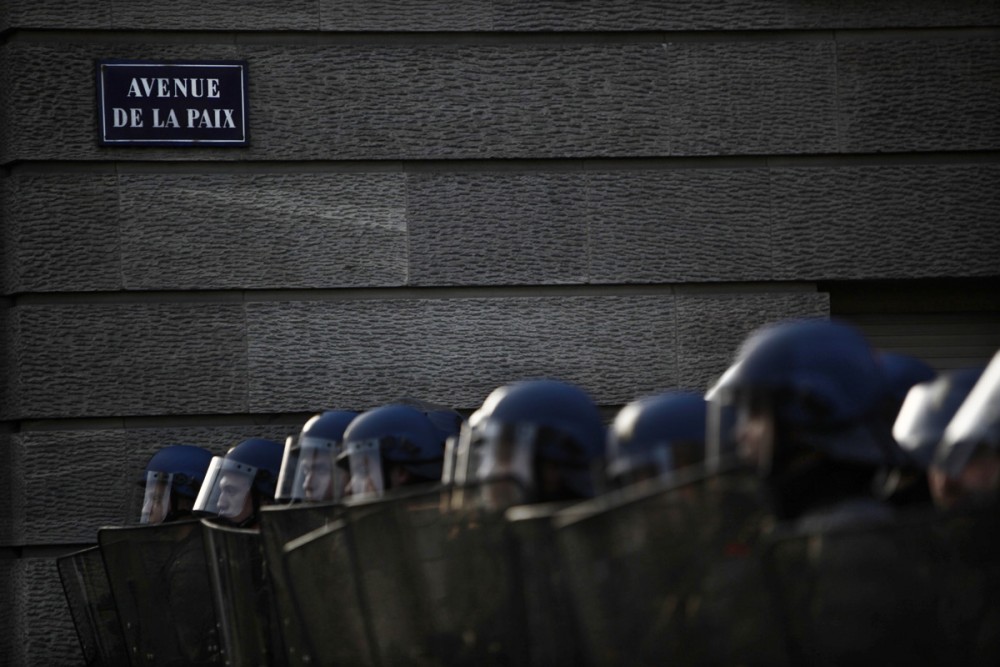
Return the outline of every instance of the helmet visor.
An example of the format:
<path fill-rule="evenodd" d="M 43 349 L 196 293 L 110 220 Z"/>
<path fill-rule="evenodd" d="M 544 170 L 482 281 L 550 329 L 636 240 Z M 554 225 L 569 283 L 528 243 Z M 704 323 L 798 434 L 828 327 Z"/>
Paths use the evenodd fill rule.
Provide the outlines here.
<path fill-rule="evenodd" d="M 621 488 L 648 480 L 661 479 L 671 474 L 675 468 L 673 449 L 669 443 L 664 443 L 646 451 L 623 455 L 609 462 L 606 473 L 612 488 Z"/>
<path fill-rule="evenodd" d="M 348 479 L 345 491 L 345 495 L 361 497 L 374 497 L 379 496 L 385 491 L 385 483 L 382 472 L 382 467 L 379 439 L 351 442 L 344 445 L 344 450 L 337 459 L 341 467 L 346 464 Z"/>
<path fill-rule="evenodd" d="M 534 471 L 534 455 L 537 430 L 534 426 L 525 424 L 515 425 L 486 420 L 471 427 L 463 428 L 456 454 L 456 469 L 455 482 L 457 486 L 474 487 L 478 491 L 471 494 L 458 493 L 462 505 L 472 504 L 493 510 L 499 510 L 527 502 L 535 486 Z"/>
<path fill-rule="evenodd" d="M 952 477 L 958 477 L 974 455 L 990 454 L 1000 454 L 1000 353 L 998 353 L 981 376 L 949 423 L 934 455 L 934 465 Z"/>
<path fill-rule="evenodd" d="M 140 524 L 160 524 L 166 521 L 171 509 L 171 491 L 173 479 L 173 474 L 159 471 L 147 471 L 146 476 L 145 487 L 140 519 Z"/>
<path fill-rule="evenodd" d="M 195 512 L 205 515 L 223 517 L 235 523 L 241 523 L 253 514 L 251 491 L 257 468 L 241 462 L 216 456 L 212 460 L 194 507 Z"/>
<path fill-rule="evenodd" d="M 767 393 L 737 392 L 717 392 L 712 394 L 708 404 L 706 432 L 706 467 L 711 471 L 730 467 L 734 462 L 757 469 L 764 473 L 768 471 L 773 453 L 775 433 L 775 419 L 771 401 Z"/>
<path fill-rule="evenodd" d="M 309 502 L 335 501 L 343 497 L 348 479 L 347 471 L 336 465 L 336 458 L 341 448 L 339 442 L 315 437 L 303 436 L 299 441 L 299 452 L 294 482 L 292 486 L 292 499 Z"/>
<path fill-rule="evenodd" d="M 279 503 L 287 503 L 301 498 L 301 494 L 296 498 L 294 485 L 296 478 L 297 467 L 300 451 L 296 436 L 290 435 L 286 437 L 281 466 L 276 484 L 275 501 Z"/>

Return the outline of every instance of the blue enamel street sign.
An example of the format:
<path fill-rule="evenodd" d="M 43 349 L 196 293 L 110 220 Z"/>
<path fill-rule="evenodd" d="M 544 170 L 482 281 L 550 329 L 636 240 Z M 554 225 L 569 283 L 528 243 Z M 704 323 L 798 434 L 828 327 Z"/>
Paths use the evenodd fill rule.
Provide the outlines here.
<path fill-rule="evenodd" d="M 240 61 L 146 61 L 100 60 L 97 64 L 97 84 L 99 123 L 99 140 L 102 145 L 217 146 L 244 146 L 248 144 L 248 63 Z"/>

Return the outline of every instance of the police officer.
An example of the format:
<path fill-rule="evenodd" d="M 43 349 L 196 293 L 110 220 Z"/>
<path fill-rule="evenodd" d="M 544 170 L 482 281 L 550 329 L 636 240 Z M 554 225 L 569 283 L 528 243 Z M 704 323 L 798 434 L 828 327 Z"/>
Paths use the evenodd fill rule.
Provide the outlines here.
<path fill-rule="evenodd" d="M 498 509 L 511 504 L 573 500 L 592 497 L 595 493 L 593 474 L 604 453 L 605 428 L 600 412 L 590 397 L 578 386 L 556 380 L 541 379 L 516 382 L 496 388 L 470 418 L 459 445 L 456 479 L 457 484 L 486 484 L 487 503 Z"/>
<path fill-rule="evenodd" d="M 753 332 L 743 344 L 733 364 L 707 394 L 708 399 L 736 410 L 735 427 L 729 431 L 741 459 L 757 468 L 779 518 L 831 522 L 888 518 L 877 499 L 878 475 L 906 460 L 893 440 L 882 411 L 886 390 L 883 372 L 870 345 L 861 333 L 846 324 L 822 320 L 785 321 Z M 717 410 L 713 414 L 723 415 L 726 410 Z"/>
<path fill-rule="evenodd" d="M 355 496 L 380 496 L 390 489 L 440 481 L 447 433 L 435 426 L 426 413 L 412 406 L 400 404 L 389 404 L 363 412 L 353 419 L 344 432 L 342 450 L 336 461 L 349 475 L 345 494 Z"/>
<path fill-rule="evenodd" d="M 639 399 L 628 404 L 619 411 L 608 434 L 606 452 L 606 483 L 614 489 L 645 481 L 664 478 L 677 470 L 700 464 L 704 459 L 705 442 L 706 404 L 701 393 L 673 391 Z"/>
<path fill-rule="evenodd" d="M 283 455 L 283 447 L 278 443 L 264 438 L 251 438 L 241 442 L 229 450 L 224 457 L 217 456 L 212 459 L 206 478 L 194 506 L 194 512 L 201 515 L 218 517 L 238 527 L 256 527 L 259 506 L 273 503 L 277 479 Z"/>
<path fill-rule="evenodd" d="M 189 517 L 213 455 L 208 450 L 194 445 L 179 444 L 163 447 L 151 457 L 137 484 L 144 489 L 140 520 L 141 524 L 157 524 Z"/>
<path fill-rule="evenodd" d="M 342 450 L 342 439 L 345 429 L 356 416 L 356 412 L 345 410 L 328 410 L 315 415 L 304 424 L 297 438 L 290 437 L 286 445 L 276 497 L 278 501 L 297 501 L 315 502 L 339 500 L 343 495 L 347 481 L 345 472 L 335 463 Z"/>
<path fill-rule="evenodd" d="M 801 320 L 776 323 L 753 332 L 741 346 L 735 361 L 709 393 L 709 399 L 737 409 L 734 429 L 737 454 L 755 468 L 780 523 L 773 537 L 782 538 L 766 556 L 789 632 L 792 664 L 838 665 L 857 664 L 928 664 L 932 653 L 933 607 L 923 571 L 895 537 L 894 511 L 879 497 L 883 473 L 904 463 L 906 459 L 891 435 L 884 411 L 885 376 L 865 336 L 847 324 L 824 320 Z"/>

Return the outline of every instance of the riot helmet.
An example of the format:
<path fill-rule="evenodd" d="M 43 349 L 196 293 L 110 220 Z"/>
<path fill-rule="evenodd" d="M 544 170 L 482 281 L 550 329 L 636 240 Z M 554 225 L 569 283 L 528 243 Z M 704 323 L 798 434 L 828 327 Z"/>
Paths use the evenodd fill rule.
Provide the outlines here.
<path fill-rule="evenodd" d="M 779 515 L 796 516 L 808 507 L 836 502 L 854 496 L 872 495 L 875 473 L 905 463 L 906 458 L 893 440 L 883 410 L 886 393 L 886 376 L 866 338 L 854 327 L 835 321 L 814 319 L 779 322 L 754 331 L 743 343 L 733 364 L 705 396 L 714 404 L 711 418 L 717 422 L 710 447 L 712 457 L 732 454 L 755 467 L 771 492 Z"/>
<path fill-rule="evenodd" d="M 607 435 L 605 480 L 612 488 L 619 488 L 649 479 L 663 478 L 678 469 L 701 463 L 704 458 L 705 443 L 706 403 L 701 393 L 675 391 L 642 398 L 628 404 L 619 411 Z"/>
<path fill-rule="evenodd" d="M 206 449 L 190 444 L 179 444 L 163 447 L 151 457 L 137 483 L 144 490 L 140 516 L 140 524 L 157 524 L 182 518 L 188 516 L 202 484 L 213 455 Z"/>
<path fill-rule="evenodd" d="M 342 450 L 337 458 L 337 463 L 349 473 L 345 494 L 355 496 L 379 496 L 389 489 L 441 480 L 445 435 L 424 412 L 412 406 L 400 404 L 389 404 L 363 412 L 353 419 L 344 432 Z"/>
<path fill-rule="evenodd" d="M 494 506 L 588 498 L 594 495 L 593 470 L 603 456 L 605 429 L 600 412 L 590 397 L 578 386 L 555 380 L 528 380 L 502 386 L 494 390 L 469 420 L 460 437 L 456 466 L 456 485 L 489 483 L 495 489 L 502 484 L 510 488 L 489 503 Z"/>
<path fill-rule="evenodd" d="M 206 516 L 219 517 L 239 527 L 255 525 L 260 506 L 273 501 L 284 448 L 278 443 L 264 438 L 251 438 L 241 442 L 227 452 L 224 457 L 217 456 L 212 459 L 206 478 L 194 506 L 194 512 Z"/>
<path fill-rule="evenodd" d="M 934 453 L 930 470 L 931 488 L 935 500 L 941 507 L 972 506 L 994 503 L 1000 488 L 1000 352 L 998 352 L 983 372 L 948 424 Z"/>
<path fill-rule="evenodd" d="M 302 501 L 310 502 L 335 501 L 342 497 L 346 481 L 346 475 L 343 469 L 336 465 L 336 460 L 342 449 L 342 440 L 345 429 L 356 416 L 357 412 L 342 410 L 330 410 L 314 415 L 303 426 L 297 437 L 290 437 L 286 440 L 285 453 L 277 487 L 276 500 L 297 502 Z"/>

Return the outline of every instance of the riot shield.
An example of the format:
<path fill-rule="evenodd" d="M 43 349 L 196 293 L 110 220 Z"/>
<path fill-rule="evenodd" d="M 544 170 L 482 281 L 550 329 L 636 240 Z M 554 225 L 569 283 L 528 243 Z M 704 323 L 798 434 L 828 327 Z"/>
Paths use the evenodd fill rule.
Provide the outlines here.
<path fill-rule="evenodd" d="M 128 659 L 121 628 L 101 554 L 97 546 L 55 559 L 64 591 L 84 657 L 84 664 L 91 666 L 110 666 L 127 664 Z"/>
<path fill-rule="evenodd" d="M 263 545 L 265 561 L 272 584 L 271 588 L 285 651 L 285 657 L 289 665 L 305 665 L 314 664 L 302 628 L 303 621 L 299 617 L 290 592 L 283 551 L 287 543 L 337 519 L 340 513 L 340 506 L 332 503 L 315 504 L 303 503 L 302 504 L 261 507 L 260 516 L 260 534 Z"/>
<path fill-rule="evenodd" d="M 133 665 L 213 665 L 222 663 L 215 609 L 211 601 L 211 588 L 206 560 L 201 522 L 194 520 L 166 524 L 123 528 L 103 528 L 97 534 L 112 592 L 121 622 L 129 659 Z"/>
<path fill-rule="evenodd" d="M 442 509 L 448 505 L 448 490 L 438 485 L 400 488 L 379 499 L 345 504 L 344 513 L 356 551 L 356 577 L 370 617 L 378 660 L 385 665 L 440 665 L 435 649 L 439 613 L 442 608 L 443 520 Z"/>
<path fill-rule="evenodd" d="M 210 576 L 221 631 L 223 651 L 227 664 L 252 666 L 280 665 L 286 663 L 270 578 L 267 573 L 260 534 L 255 530 L 238 529 L 203 520 Z"/>
<path fill-rule="evenodd" d="M 523 610 L 517 552 L 510 526 L 502 514 L 472 503 L 455 503 L 461 506 L 442 514 L 434 535 L 442 559 L 437 581 L 435 627 L 432 637 L 434 655 L 445 665 L 492 666 L 529 664 L 528 629 Z M 478 489 L 467 487 L 457 491 L 466 495 L 478 495 Z"/>
<path fill-rule="evenodd" d="M 895 521 L 852 528 L 777 536 L 766 551 L 765 560 L 788 633 L 793 659 L 816 665 L 892 664 L 921 665 L 959 664 L 968 665 L 999 664 L 1000 652 L 1000 518 L 994 513 L 944 516 L 931 512 L 901 517 Z"/>
<path fill-rule="evenodd" d="M 522 506 L 510 508 L 505 514 L 511 532 L 516 571 L 520 574 L 519 596 L 528 636 L 527 648 L 529 665 L 579 665 L 583 663 L 584 655 L 564 568 L 556 543 L 552 516 L 567 505 L 560 503 Z"/>
<path fill-rule="evenodd" d="M 284 569 L 286 573 L 289 593 L 300 618 L 302 631 L 307 641 L 308 654 L 315 665 L 351 665 L 364 666 L 377 664 L 369 614 L 363 598 L 354 563 L 356 556 L 347 521 L 338 519 L 299 538 L 290 541 L 283 548 Z"/>
<path fill-rule="evenodd" d="M 783 638 L 767 596 L 761 568 L 752 553 L 766 514 L 760 501 L 757 480 L 748 474 L 730 472 L 711 476 L 692 470 L 651 486 L 627 488 L 568 508 L 555 517 L 556 532 L 588 662 L 597 665 L 778 665 L 786 663 Z"/>

